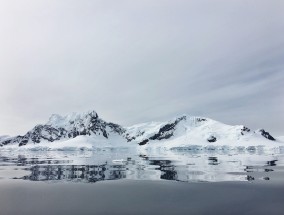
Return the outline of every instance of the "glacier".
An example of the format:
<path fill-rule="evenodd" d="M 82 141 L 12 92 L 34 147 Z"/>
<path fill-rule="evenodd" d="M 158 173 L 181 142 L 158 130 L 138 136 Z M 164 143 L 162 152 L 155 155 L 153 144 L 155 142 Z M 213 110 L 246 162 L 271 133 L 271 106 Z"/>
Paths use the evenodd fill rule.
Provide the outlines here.
<path fill-rule="evenodd" d="M 140 150 L 168 149 L 173 150 L 200 150 L 204 149 L 211 150 L 219 150 L 236 149 L 240 150 L 273 149 L 277 148 L 283 150 L 284 143 L 283 138 L 276 138 L 262 128 L 254 131 L 243 125 L 237 125 L 233 126 L 222 123 L 209 118 L 188 115 L 184 114 L 164 122 L 148 122 L 126 127 L 111 122 L 107 122 L 99 117 L 96 111 L 92 110 L 81 113 L 74 113 L 63 116 L 57 114 L 53 114 L 46 123 L 37 125 L 23 136 L 19 135 L 14 137 L 4 136 L 0 136 L 0 151 L 11 150 L 94 150 L 101 148 L 134 147 Z"/>

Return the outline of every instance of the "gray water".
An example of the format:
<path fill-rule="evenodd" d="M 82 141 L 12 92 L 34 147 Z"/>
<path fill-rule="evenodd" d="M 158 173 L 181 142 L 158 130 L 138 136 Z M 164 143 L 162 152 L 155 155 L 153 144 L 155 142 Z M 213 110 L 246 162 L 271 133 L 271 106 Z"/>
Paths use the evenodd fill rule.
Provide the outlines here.
<path fill-rule="evenodd" d="M 268 214 L 284 214 L 284 153 L 270 151 L 266 152 L 260 150 L 248 151 L 194 151 L 190 150 L 156 151 L 139 152 L 131 149 L 106 149 L 94 151 L 48 151 L 0 152 L 0 214 L 116 214 Z"/>

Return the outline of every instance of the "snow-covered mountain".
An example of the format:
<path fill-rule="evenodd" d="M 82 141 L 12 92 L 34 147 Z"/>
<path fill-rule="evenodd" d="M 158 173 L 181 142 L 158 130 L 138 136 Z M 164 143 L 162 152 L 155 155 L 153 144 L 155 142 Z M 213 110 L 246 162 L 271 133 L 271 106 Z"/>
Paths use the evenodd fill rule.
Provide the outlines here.
<path fill-rule="evenodd" d="M 6 146 L 15 145 L 22 146 L 26 145 L 28 146 L 44 144 L 51 144 L 51 142 L 65 142 L 66 145 L 73 143 L 75 139 L 84 142 L 89 142 L 95 146 L 100 145 L 104 143 L 113 145 L 117 144 L 134 145 L 163 145 L 178 146 L 206 144 L 235 144 L 248 142 L 272 142 L 276 142 L 275 138 L 263 129 L 259 129 L 256 131 L 252 131 L 248 128 L 242 125 L 232 126 L 207 118 L 184 115 L 165 122 L 152 122 L 139 124 L 128 127 L 124 127 L 114 123 L 107 122 L 100 118 L 94 110 L 82 113 L 74 113 L 66 116 L 62 116 L 55 114 L 51 116 L 46 124 L 36 126 L 31 130 L 22 136 L 10 137 L 4 136 L 0 138 L 0 146 Z"/>
<path fill-rule="evenodd" d="M 102 136 L 107 139 L 111 135 L 122 135 L 126 132 L 124 128 L 116 124 L 112 123 L 108 123 L 98 117 L 97 113 L 94 111 L 88 111 L 90 112 L 78 113 L 73 113 L 63 117 L 59 115 L 55 114 L 51 116 L 46 124 L 42 125 L 36 125 L 32 130 L 28 131 L 25 135 L 21 136 L 12 137 L 3 139 L 2 142 L 0 138 L 0 144 L 4 145 L 13 144 L 17 144 L 21 146 L 29 144 L 35 144 L 43 142 L 52 142 L 62 140 L 71 139 L 83 135 L 89 135 Z"/>
<path fill-rule="evenodd" d="M 165 122 L 157 122 L 145 123 L 132 126 L 126 128 L 127 136 L 131 137 L 140 145 L 154 145 L 161 146 L 167 145 L 167 147 L 177 147 L 193 145 L 246 145 L 255 145 L 268 144 L 276 142 L 275 138 L 262 128 L 254 131 L 242 125 L 231 126 L 208 118 L 184 115 Z"/>

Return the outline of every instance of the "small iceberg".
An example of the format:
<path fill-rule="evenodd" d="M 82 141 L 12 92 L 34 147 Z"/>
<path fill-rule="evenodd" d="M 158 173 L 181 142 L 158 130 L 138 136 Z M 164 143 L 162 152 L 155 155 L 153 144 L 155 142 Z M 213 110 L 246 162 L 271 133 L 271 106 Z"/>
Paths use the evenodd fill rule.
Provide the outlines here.
<path fill-rule="evenodd" d="M 112 160 L 113 163 L 117 163 L 121 164 L 126 162 L 126 160 L 122 159 L 115 159 L 117 160 Z"/>

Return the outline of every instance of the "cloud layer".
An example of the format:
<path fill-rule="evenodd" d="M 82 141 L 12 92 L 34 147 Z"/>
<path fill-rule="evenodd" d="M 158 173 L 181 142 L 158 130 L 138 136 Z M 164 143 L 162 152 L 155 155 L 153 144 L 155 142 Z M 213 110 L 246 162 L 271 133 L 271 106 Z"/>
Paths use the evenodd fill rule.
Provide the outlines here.
<path fill-rule="evenodd" d="M 253 1 L 199 0 L 193 1 L 181 0 L 133 1 L 129 0 L 79 1 L 63 0 L 45 1 L 33 0 L 21 1 L 4 1 L 0 8 L 0 72 L 1 76 L 0 95 L 0 134 L 23 134 L 36 124 L 45 122 L 52 113 L 66 114 L 73 111 L 96 110 L 102 118 L 125 125 L 151 120 L 164 120 L 183 113 L 206 116 L 230 124 L 244 124 L 253 128 L 263 127 L 278 135 L 283 135 L 284 107 L 283 93 L 284 89 L 284 1 Z"/>

